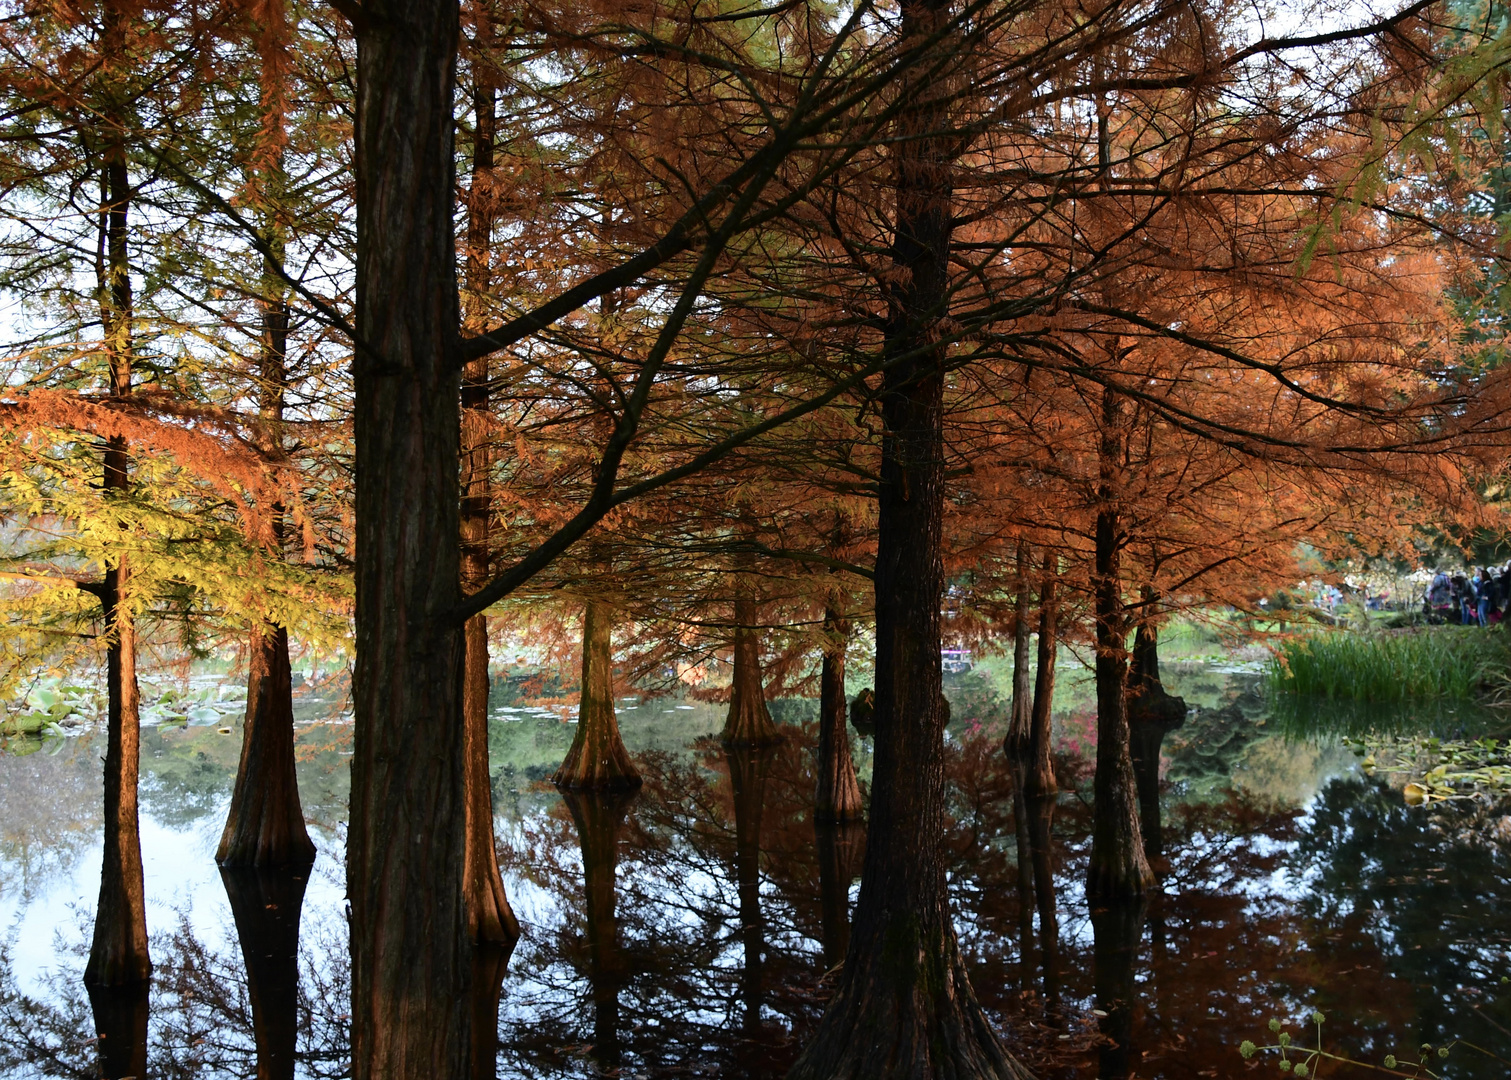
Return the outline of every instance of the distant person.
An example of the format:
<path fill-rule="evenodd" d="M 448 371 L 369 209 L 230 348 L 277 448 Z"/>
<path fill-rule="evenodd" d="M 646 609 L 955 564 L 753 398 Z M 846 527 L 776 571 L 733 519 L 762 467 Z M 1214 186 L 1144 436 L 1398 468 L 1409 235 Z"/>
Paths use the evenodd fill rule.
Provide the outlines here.
<path fill-rule="evenodd" d="M 1476 590 L 1476 610 L 1477 624 L 1481 627 L 1487 627 L 1490 623 L 1489 617 L 1492 610 L 1495 606 L 1495 585 L 1487 568 L 1482 567 L 1479 571 L 1475 584 Z"/>
<path fill-rule="evenodd" d="M 1462 574 L 1455 574 L 1451 579 L 1453 601 L 1457 620 L 1460 625 L 1468 625 L 1472 619 L 1473 599 L 1473 587 L 1470 581 Z"/>

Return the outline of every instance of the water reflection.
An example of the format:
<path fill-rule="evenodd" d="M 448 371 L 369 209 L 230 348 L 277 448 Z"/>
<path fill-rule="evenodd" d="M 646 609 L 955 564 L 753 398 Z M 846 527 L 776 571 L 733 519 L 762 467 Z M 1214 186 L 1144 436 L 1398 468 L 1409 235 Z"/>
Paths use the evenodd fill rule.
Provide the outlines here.
<path fill-rule="evenodd" d="M 1334 1045 L 1375 1060 L 1415 1043 L 1461 1036 L 1511 1058 L 1511 1008 L 1500 978 L 1511 973 L 1511 803 L 1406 807 L 1386 778 L 1362 776 L 1349 755 L 1284 738 L 1248 686 L 1176 686 L 1200 707 L 1157 751 L 1166 870 L 1146 909 L 1087 910 L 1083 890 L 1091 824 L 1086 759 L 1069 744 L 1084 722 L 1074 711 L 1061 717 L 1060 797 L 1019 801 L 988 710 L 959 705 L 950 743 L 947 866 L 961 940 L 977 995 L 1041 1078 L 1234 1076 L 1238 1041 L 1261 1034 L 1267 1018 L 1323 1008 Z M 634 746 L 646 782 L 639 796 L 560 795 L 538 782 L 566 734 L 555 720 L 511 724 L 494 758 L 502 863 L 526 931 L 513 956 L 481 956 L 474 977 L 474 1077 L 781 1077 L 819 1017 L 848 940 L 850 896 L 862 861 L 864 826 L 822 826 L 813 821 L 813 728 L 768 751 L 729 751 L 677 728 L 669 750 Z M 158 964 L 148 999 L 90 999 L 80 982 L 88 909 L 68 916 L 69 896 L 90 896 L 89 853 L 69 839 L 84 827 L 60 823 L 60 856 L 48 855 L 46 835 L 7 819 L 0 857 L 0 901 L 26 917 L 0 955 L 0 1075 L 337 1077 L 346 1073 L 347 968 L 337 849 L 328 842 L 311 880 L 214 873 L 215 791 L 235 764 L 207 734 L 143 735 L 152 779 L 143 782 L 153 954 Z M 78 738 L 44 762 L 0 756 L 0 799 L 14 790 L 70 789 L 70 776 L 96 771 L 94 745 Z M 339 776 L 341 739 L 320 733 L 321 752 L 300 765 L 318 777 Z M 1504 1077 L 1504 1064 L 1463 1053 L 1451 1063 L 1457 1080 Z M 184 836 L 181 861 L 153 872 L 152 849 L 168 836 Z M 43 966 L 30 959 L 56 929 L 67 946 Z"/>

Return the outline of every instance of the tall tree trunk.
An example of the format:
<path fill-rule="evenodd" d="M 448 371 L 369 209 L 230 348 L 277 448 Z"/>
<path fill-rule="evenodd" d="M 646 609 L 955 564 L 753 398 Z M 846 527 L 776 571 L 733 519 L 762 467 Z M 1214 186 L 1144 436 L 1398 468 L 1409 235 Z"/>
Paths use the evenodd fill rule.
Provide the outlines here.
<path fill-rule="evenodd" d="M 222 866 L 261 867 L 310 865 L 317 851 L 307 832 L 298 793 L 294 754 L 292 692 L 287 629 L 267 626 L 254 629 L 249 648 L 248 692 L 243 743 L 229 811 L 216 856 Z"/>
<path fill-rule="evenodd" d="M 1135 969 L 1146 904 L 1144 897 L 1128 897 L 1104 907 L 1093 907 L 1091 914 L 1094 936 L 1093 977 L 1096 1003 L 1101 1015 L 1097 1025 L 1105 1040 L 1099 1052 L 1098 1080 L 1124 1080 L 1132 1076 L 1136 1059 L 1132 1047 L 1133 1015 L 1137 991 Z"/>
<path fill-rule="evenodd" d="M 1138 790 L 1141 830 L 1146 858 L 1152 867 L 1157 869 L 1163 858 L 1162 829 L 1159 784 L 1160 759 L 1163 739 L 1171 731 L 1183 725 L 1186 713 L 1186 701 L 1168 693 L 1163 686 L 1159 671 L 1157 623 L 1153 619 L 1152 605 L 1156 598 L 1152 590 L 1145 589 L 1145 597 L 1152 610 L 1135 632 L 1133 676 L 1129 691 L 1130 754 Z"/>
<path fill-rule="evenodd" d="M 245 966 L 257 1060 L 257 1080 L 293 1080 L 298 1029 L 298 947 L 301 910 L 308 874 L 304 868 L 223 867 L 220 874 L 228 895 Z"/>
<path fill-rule="evenodd" d="M 1015 603 L 1014 636 L 1014 656 L 1011 707 L 1008 729 L 1004 742 L 1004 749 L 1008 757 L 1015 760 L 1024 760 L 1030 751 L 1032 736 L 1032 707 L 1029 653 L 1031 630 L 1029 611 L 1031 601 L 1030 582 L 1030 549 L 1025 542 L 1019 541 L 1016 552 L 1017 584 Z"/>
<path fill-rule="evenodd" d="M 820 707 L 815 820 L 825 822 L 843 822 L 860 820 L 864 811 L 861 793 L 855 771 L 846 723 L 845 665 L 849 623 L 833 606 L 825 609 L 825 640 L 820 677 Z"/>
<path fill-rule="evenodd" d="M 845 958 L 850 936 L 849 909 L 850 886 L 863 858 L 865 834 L 863 826 L 856 822 L 825 823 L 816 820 L 814 824 L 820 891 L 821 947 L 825 972 L 831 971 Z"/>
<path fill-rule="evenodd" d="M 731 694 L 728 713 L 721 737 L 726 746 L 764 746 L 780 741 L 783 737 L 773 722 L 765 702 L 764 679 L 760 658 L 760 641 L 757 629 L 756 605 L 747 587 L 737 584 L 734 605 L 735 632 Z"/>
<path fill-rule="evenodd" d="M 1026 794 L 1031 797 L 1049 796 L 1057 792 L 1057 783 L 1051 758 L 1052 714 L 1058 646 L 1057 556 L 1045 552 L 1040 588 L 1040 602 L 1034 694 L 1030 722 L 1030 741 L 1024 780 Z"/>
<path fill-rule="evenodd" d="M 760 870 L 761 834 L 765 791 L 774 749 L 770 746 L 728 746 L 725 752 L 730 775 L 735 829 L 735 872 L 744 962 L 741 975 L 741 995 L 744 1006 L 743 1026 L 747 1036 L 756 1036 L 760 1029 L 763 992 L 764 926 L 760 897 Z"/>
<path fill-rule="evenodd" d="M 475 941 L 489 942 L 509 952 L 519 935 L 519 924 L 508 901 L 497 859 L 488 747 L 489 659 L 486 614 L 479 613 L 466 621 L 463 633 L 464 668 L 462 702 L 465 768 L 466 856 L 466 895 L 468 927 Z M 474 115 L 473 154 L 467 203 L 466 306 L 470 328 L 481 329 L 488 323 L 482 300 L 491 283 L 490 249 L 497 203 L 494 182 L 496 123 L 496 89 L 490 52 L 493 33 L 487 2 L 474 3 L 473 107 Z M 488 428 L 489 362 L 485 356 L 467 363 L 462 372 L 461 567 L 463 590 L 469 592 L 486 585 L 490 571 L 489 540 L 491 512 L 491 442 Z"/>
<path fill-rule="evenodd" d="M 1103 391 L 1102 428 L 1099 450 L 1099 506 L 1096 520 L 1094 593 L 1096 646 L 1095 675 L 1098 710 L 1093 839 L 1086 892 L 1096 902 L 1142 895 L 1155 879 L 1143 851 L 1136 784 L 1130 757 L 1127 706 L 1127 622 L 1120 576 L 1120 555 L 1125 540 L 1117 505 L 1122 456 L 1122 408 L 1115 390 Z"/>
<path fill-rule="evenodd" d="M 642 780 L 623 743 L 615 714 L 611 638 L 613 619 L 613 609 L 601 601 L 588 600 L 584 614 L 580 706 L 575 737 L 563 762 L 552 779 L 558 787 L 589 790 L 625 790 L 640 787 Z"/>
<path fill-rule="evenodd" d="M 347 870 L 352 962 L 352 1072 L 355 1080 L 403 1080 L 462 1075 L 469 1066 L 471 946 L 465 891 L 467 872 L 466 756 L 462 707 L 464 646 L 462 628 L 452 615 L 460 601 L 460 341 L 453 219 L 455 188 L 453 110 L 459 7 L 442 0 L 365 0 L 355 23 L 357 47 L 356 199 L 357 217 L 355 388 L 355 732 Z"/>
<path fill-rule="evenodd" d="M 103 850 L 100 888 L 91 949 L 84 976 L 86 986 L 97 987 L 119 986 L 147 979 L 151 971 L 145 916 L 145 896 L 139 832 L 138 793 L 140 727 L 135 628 L 127 594 L 130 578 L 129 559 L 122 553 L 106 569 L 98 590 L 107 642 L 107 737 L 103 789 Z M 102 258 L 97 282 L 104 348 L 110 364 L 110 396 L 123 401 L 131 395 L 133 350 L 133 308 L 127 221 L 131 199 L 124 131 L 108 118 L 102 125 L 103 153 L 100 222 Z M 104 448 L 102 485 L 106 502 L 123 499 L 130 486 L 128 447 L 124 437 L 109 437 Z M 124 62 L 127 12 L 116 2 L 104 4 L 101 48 L 108 66 Z"/>
<path fill-rule="evenodd" d="M 120 986 L 88 986 L 88 992 L 97 1043 L 98 1076 L 105 1080 L 142 1080 L 147 1074 L 148 1029 L 150 1016 L 149 983 L 146 979 Z"/>
<path fill-rule="evenodd" d="M 951 920 L 942 849 L 945 792 L 940 608 L 944 583 L 941 542 L 944 492 L 943 404 L 945 355 L 938 341 L 938 321 L 948 310 L 954 142 L 947 136 L 951 84 L 920 64 L 900 90 L 910 106 L 898 124 L 896 228 L 887 280 L 886 351 L 896 359 L 884 377 L 881 411 L 884 424 L 875 582 L 876 640 L 875 751 L 865 862 L 848 951 L 838 989 L 812 1040 L 788 1075 L 793 1080 L 884 1080 L 927 1077 L 1018 1078 L 1027 1074 L 1003 1049 L 972 992 Z M 947 4 L 936 0 L 905 0 L 901 9 L 901 40 L 921 43 L 937 36 L 943 49 L 960 47 Z"/>
<path fill-rule="evenodd" d="M 582 791 L 567 790 L 562 793 L 577 828 L 584 870 L 585 932 L 588 948 L 588 977 L 593 1006 L 593 1034 L 591 1055 L 600 1075 L 616 1076 L 621 1060 L 619 996 L 627 972 L 618 932 L 616 878 L 619 834 L 627 811 L 635 796 L 631 790 Z"/>

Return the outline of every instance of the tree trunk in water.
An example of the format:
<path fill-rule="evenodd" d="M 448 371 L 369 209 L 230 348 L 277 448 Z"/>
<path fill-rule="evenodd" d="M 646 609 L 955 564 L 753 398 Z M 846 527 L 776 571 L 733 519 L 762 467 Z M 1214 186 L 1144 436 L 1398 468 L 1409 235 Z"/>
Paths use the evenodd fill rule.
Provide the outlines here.
<path fill-rule="evenodd" d="M 468 1075 L 474 1080 L 496 1080 L 499 1038 L 498 1031 L 498 1014 L 504 978 L 516 941 L 502 943 L 483 940 L 475 942 L 472 959 L 470 1068 Z"/>
<path fill-rule="evenodd" d="M 730 774 L 735 828 L 735 874 L 739 906 L 744 963 L 741 978 L 741 994 L 744 1004 L 743 1026 L 748 1036 L 756 1037 L 761 1026 L 764 925 L 760 900 L 760 874 L 761 832 L 765 791 L 774 749 L 768 746 L 733 746 L 726 748 L 726 759 Z"/>
<path fill-rule="evenodd" d="M 497 860 L 488 741 L 489 659 L 486 614 L 468 618 L 463 631 L 464 645 L 462 706 L 464 735 L 466 838 L 466 899 L 468 928 L 475 942 L 488 942 L 504 953 L 503 966 L 486 956 L 479 958 L 481 976 L 492 981 L 496 966 L 500 976 L 520 932 L 503 883 Z M 496 203 L 493 186 L 496 126 L 495 86 L 485 49 L 493 36 L 486 3 L 474 8 L 477 47 L 472 66 L 474 119 L 473 155 L 467 205 L 466 304 L 474 330 L 488 323 L 480 302 L 491 282 L 490 250 Z M 462 589 L 469 592 L 486 585 L 490 572 L 489 539 L 491 513 L 491 446 L 488 428 L 489 365 L 486 357 L 467 362 L 462 372 L 461 543 Z"/>
<path fill-rule="evenodd" d="M 789 1073 L 790 1080 L 894 1080 L 931 1077 L 1016 1078 L 1028 1075 L 1000 1044 L 971 989 L 949 912 L 942 846 L 945 792 L 940 607 L 944 583 L 941 543 L 944 492 L 943 349 L 938 342 L 938 322 L 948 307 L 954 141 L 948 136 L 950 81 L 931 71 L 911 76 L 900 92 L 913 100 L 898 122 L 896 222 L 890 273 L 883 285 L 888 303 L 885 349 L 896 359 L 884 376 L 881 411 L 884 424 L 875 580 L 876 639 L 875 752 L 864 871 L 840 984 L 810 1044 Z M 947 5 L 937 0 L 905 0 L 901 9 L 901 40 L 918 43 L 937 36 L 942 50 L 960 47 Z"/>
<path fill-rule="evenodd" d="M 737 586 L 734 608 L 735 634 L 731 694 L 728 714 L 721 736 L 722 741 L 729 746 L 762 746 L 781 741 L 783 737 L 771 719 L 764 696 L 764 677 L 761 665 L 759 637 L 756 628 L 756 606 L 746 590 Z"/>
<path fill-rule="evenodd" d="M 1038 912 L 1043 978 L 1043 997 L 1046 1017 L 1055 1020 L 1059 1004 L 1058 925 L 1054 876 L 1054 859 L 1052 825 L 1056 801 L 1053 795 L 1028 795 L 1025 800 L 1035 891 L 1035 904 Z"/>
<path fill-rule="evenodd" d="M 1030 723 L 1030 738 L 1024 782 L 1025 794 L 1031 798 L 1051 796 L 1058 790 L 1051 755 L 1052 729 L 1052 713 L 1058 645 L 1058 609 L 1056 595 L 1057 557 L 1046 552 L 1040 588 L 1040 606 L 1037 645 L 1037 663 Z"/>
<path fill-rule="evenodd" d="M 403 1080 L 464 1075 L 469 1066 L 472 951 L 467 894 L 466 748 L 462 708 L 464 647 L 462 626 L 452 615 L 460 600 L 460 341 L 453 219 L 455 191 L 453 109 L 459 18 L 457 4 L 434 0 L 366 0 L 356 24 L 357 57 L 356 194 L 357 215 L 355 397 L 355 731 L 347 870 L 352 962 L 351 1038 L 353 1080 Z"/>
<path fill-rule="evenodd" d="M 254 629 L 249 646 L 248 692 L 243 743 L 228 816 L 215 858 L 223 866 L 261 867 L 310 865 L 317 852 L 307 832 L 299 798 L 295 766 L 291 678 L 287 630 L 281 627 L 261 627 Z"/>
<path fill-rule="evenodd" d="M 1029 585 L 1029 569 L 1030 551 L 1026 543 L 1020 542 L 1017 547 L 1017 591 L 1015 600 L 1013 677 L 1010 720 L 1003 748 L 1009 758 L 1016 761 L 1025 759 L 1030 752 L 1032 736 L 1032 700 L 1030 696 L 1030 666 L 1029 662 L 1030 630 L 1029 607 L 1031 600 Z"/>
<path fill-rule="evenodd" d="M 618 934 L 616 877 L 618 839 L 625 815 L 635 796 L 632 790 L 583 791 L 567 790 L 562 793 L 577 828 L 584 869 L 584 890 L 590 990 L 594 1009 L 592 1058 L 600 1075 L 617 1075 L 622 1054 L 619 1033 L 619 994 L 627 973 Z"/>
<path fill-rule="evenodd" d="M 865 834 L 863 826 L 856 822 L 827 823 L 815 821 L 815 836 L 820 888 L 821 946 L 825 972 L 831 971 L 844 960 L 849 942 L 849 890 L 863 858 Z"/>
<path fill-rule="evenodd" d="M 1130 755 L 1137 783 L 1141 828 L 1146 858 L 1152 867 L 1157 867 L 1163 858 L 1159 778 L 1162 741 L 1169 732 L 1183 725 L 1186 712 L 1185 700 L 1166 693 L 1160 677 L 1157 651 L 1158 633 L 1156 624 L 1146 619 L 1136 629 L 1134 651 L 1134 676 L 1129 694 Z"/>
<path fill-rule="evenodd" d="M 606 603 L 589 600 L 584 614 L 580 703 L 577 729 L 568 753 L 552 780 L 558 787 L 585 790 L 627 790 L 639 787 L 643 781 L 622 741 L 614 709 L 612 643 L 613 611 Z"/>
<path fill-rule="evenodd" d="M 148 980 L 139 980 L 134 983 L 116 987 L 90 985 L 88 990 L 97 1041 L 99 1077 L 103 1080 L 143 1080 L 147 1074 L 147 1047 L 150 1010 Z"/>
<path fill-rule="evenodd" d="M 1102 433 L 1099 450 L 1099 508 L 1096 520 L 1094 593 L 1096 632 L 1095 678 L 1098 710 L 1093 839 L 1087 886 L 1088 896 L 1096 901 L 1143 895 L 1154 879 L 1144 853 L 1139 823 L 1137 788 L 1130 757 L 1127 694 L 1126 620 L 1120 576 L 1120 556 L 1124 538 L 1116 504 L 1118 476 L 1121 468 L 1121 408 L 1115 391 L 1103 391 Z"/>
<path fill-rule="evenodd" d="M 257 1080 L 293 1080 L 298 1029 L 298 950 L 300 915 L 308 874 L 306 869 L 279 868 L 222 867 L 221 876 L 229 899 L 246 970 L 248 999 L 251 1007 L 253 1032 L 257 1053 Z"/>
<path fill-rule="evenodd" d="M 849 630 L 848 622 L 834 608 L 826 608 L 825 617 L 826 642 L 823 654 L 820 681 L 820 707 L 815 820 L 823 822 L 859 821 L 864 811 L 861 794 L 854 767 L 846 724 L 845 663 L 846 644 Z"/>
<path fill-rule="evenodd" d="M 87 987 L 121 986 L 147 979 L 151 971 L 146 925 L 138 811 L 140 721 L 134 622 L 126 594 L 130 578 L 128 558 L 122 553 L 106 571 L 98 591 L 107 641 L 107 741 L 103 786 L 103 847 L 100 889 L 91 948 L 84 976 Z M 110 395 L 121 400 L 130 397 L 132 373 L 132 300 L 128 240 L 128 215 L 131 196 L 123 133 L 107 122 L 101 187 L 100 234 L 106 256 L 98 286 L 104 344 L 110 365 Z M 106 501 L 123 497 L 130 486 L 128 448 L 124 437 L 109 437 L 104 451 L 102 485 Z M 126 14 L 114 2 L 104 5 L 102 48 L 110 62 L 121 61 Z"/>
<path fill-rule="evenodd" d="M 1135 968 L 1145 909 L 1145 900 L 1141 897 L 1123 899 L 1105 907 L 1093 907 L 1091 913 L 1094 935 L 1094 984 L 1097 1007 L 1104 1015 L 1098 1021 L 1099 1032 L 1107 1039 L 1099 1053 L 1098 1080 L 1123 1080 L 1131 1076 L 1136 1058 L 1132 1046 L 1133 1015 L 1137 990 Z"/>
<path fill-rule="evenodd" d="M 1029 831 L 1027 802 L 1024 791 L 1024 767 L 1020 761 L 1013 763 L 1013 804 L 1015 829 L 1016 885 L 1018 912 L 1020 990 L 1026 995 L 1033 981 L 1033 969 L 1031 959 L 1034 953 L 1033 933 L 1034 907 L 1034 868 L 1032 842 Z"/>

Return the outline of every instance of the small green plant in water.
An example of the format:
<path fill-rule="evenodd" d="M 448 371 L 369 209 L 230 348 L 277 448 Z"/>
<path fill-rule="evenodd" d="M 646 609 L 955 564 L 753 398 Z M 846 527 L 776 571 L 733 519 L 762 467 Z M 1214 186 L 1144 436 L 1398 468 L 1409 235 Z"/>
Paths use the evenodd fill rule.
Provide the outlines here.
<path fill-rule="evenodd" d="M 1315 1027 L 1316 1044 L 1313 1048 L 1296 1044 L 1279 1019 L 1272 1017 L 1267 1026 L 1276 1039 L 1273 1043 L 1259 1045 L 1244 1039 L 1239 1048 L 1240 1055 L 1247 1060 L 1258 1054 L 1279 1053 L 1277 1064 L 1280 1072 L 1302 1079 L 1315 1075 L 1318 1063 L 1322 1061 L 1337 1062 L 1390 1075 L 1414 1078 L 1437 1078 L 1441 1075 L 1428 1066 L 1446 1057 L 1457 1041 L 1435 1048 L 1429 1044 L 1422 1044 L 1416 1063 L 1402 1061 L 1392 1054 L 1387 1054 L 1379 1066 L 1325 1050 L 1322 1039 L 1323 1013 L 1314 1010 L 1308 1018 Z"/>
<path fill-rule="evenodd" d="M 1403 774 L 1409 778 L 1402 791 L 1407 802 L 1416 805 L 1453 799 L 1490 798 L 1511 792 L 1511 741 L 1488 738 L 1472 740 L 1445 740 L 1434 737 L 1345 737 L 1342 742 L 1363 759 L 1364 771 Z"/>

